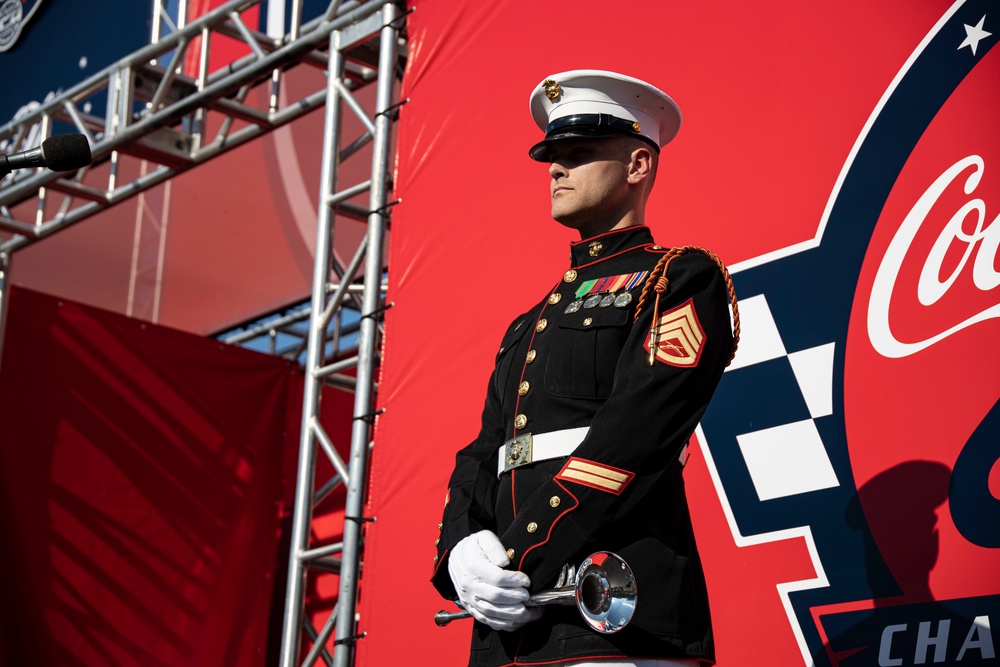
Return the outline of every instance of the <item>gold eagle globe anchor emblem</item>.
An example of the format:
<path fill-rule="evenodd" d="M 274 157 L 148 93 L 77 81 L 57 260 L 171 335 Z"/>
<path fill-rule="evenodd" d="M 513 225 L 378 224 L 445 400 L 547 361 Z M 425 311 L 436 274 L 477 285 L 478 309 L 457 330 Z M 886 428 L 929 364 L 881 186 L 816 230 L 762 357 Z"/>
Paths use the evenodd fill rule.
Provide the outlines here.
<path fill-rule="evenodd" d="M 546 79 L 543 83 L 546 97 L 551 101 L 556 102 L 561 96 L 561 87 L 559 83 L 551 79 Z"/>

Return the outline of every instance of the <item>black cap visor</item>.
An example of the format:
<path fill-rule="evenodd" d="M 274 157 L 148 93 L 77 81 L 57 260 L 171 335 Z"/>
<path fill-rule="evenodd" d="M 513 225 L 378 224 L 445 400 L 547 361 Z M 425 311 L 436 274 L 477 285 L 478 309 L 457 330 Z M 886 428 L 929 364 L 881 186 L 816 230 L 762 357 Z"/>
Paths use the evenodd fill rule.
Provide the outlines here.
<path fill-rule="evenodd" d="M 638 123 L 606 114 L 577 114 L 556 119 L 547 126 L 545 139 L 531 147 L 528 152 L 532 159 L 542 162 L 551 162 L 550 147 L 554 142 L 565 139 L 599 139 L 623 136 L 633 136 L 647 142 L 659 153 L 659 146 L 648 138 L 638 133 Z"/>

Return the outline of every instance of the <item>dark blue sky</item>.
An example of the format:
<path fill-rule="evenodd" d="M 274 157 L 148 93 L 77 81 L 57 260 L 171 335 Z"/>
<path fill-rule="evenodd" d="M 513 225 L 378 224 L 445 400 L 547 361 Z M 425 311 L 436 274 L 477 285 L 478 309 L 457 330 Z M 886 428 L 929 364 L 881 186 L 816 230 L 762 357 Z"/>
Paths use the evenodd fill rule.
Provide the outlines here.
<path fill-rule="evenodd" d="M 42 102 L 50 92 L 67 89 L 91 76 L 124 56 L 149 43 L 152 3 L 134 0 L 102 0 L 99 4 L 88 0 L 41 0 L 41 5 L 24 26 L 18 39 L 7 51 L 0 53 L 0 68 L 8 85 L 8 93 L 0 97 L 0 125 L 7 123 L 21 107 L 31 102 Z M 96 114 L 103 115 L 104 109 L 99 109 Z"/>

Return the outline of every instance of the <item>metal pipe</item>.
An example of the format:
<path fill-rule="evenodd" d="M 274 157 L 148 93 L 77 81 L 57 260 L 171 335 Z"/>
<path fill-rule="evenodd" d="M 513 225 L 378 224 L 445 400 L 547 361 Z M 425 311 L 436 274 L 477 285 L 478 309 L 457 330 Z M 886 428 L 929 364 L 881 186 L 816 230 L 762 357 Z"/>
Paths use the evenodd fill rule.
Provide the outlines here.
<path fill-rule="evenodd" d="M 152 130 L 163 125 L 173 118 L 179 118 L 244 85 L 258 79 L 263 75 L 269 76 L 270 71 L 312 49 L 328 38 L 327 27 L 331 29 L 345 27 L 368 16 L 377 10 L 378 0 L 373 0 L 342 16 L 321 30 L 316 30 L 287 45 L 264 58 L 257 59 L 250 65 L 231 76 L 207 85 L 203 90 L 180 99 L 156 113 L 148 115 L 129 124 L 127 109 L 117 108 L 119 117 L 118 131 L 108 133 L 92 147 L 92 154 L 95 162 L 125 143 L 140 138 Z M 16 203 L 20 197 L 26 196 L 60 176 L 53 172 L 43 172 L 22 181 L 0 192 L 0 204 Z M 107 76 L 131 82 L 131 76 L 127 75 L 131 66 L 119 66 L 119 70 L 109 70 Z M 131 95 L 125 95 L 124 86 L 120 92 L 122 104 L 131 99 Z M 198 24 L 194 22 L 187 27 Z"/>
<path fill-rule="evenodd" d="M 374 123 L 368 117 L 367 113 L 350 92 L 342 83 L 338 82 L 338 88 L 342 97 L 358 119 L 365 127 L 368 134 L 373 134 L 375 130 Z"/>
<path fill-rule="evenodd" d="M 315 440 L 321 447 L 337 473 L 343 480 L 346 485 L 349 482 L 348 471 L 346 466 L 336 449 L 332 441 L 319 422 L 317 418 L 313 418 L 310 424 Z"/>
<path fill-rule="evenodd" d="M 236 11 L 230 14 L 230 22 L 234 25 L 246 44 L 250 47 L 259 60 L 263 58 L 267 55 L 258 43 L 254 33 L 252 33 L 242 20 L 240 16 Z"/>
<path fill-rule="evenodd" d="M 159 36 L 161 29 L 161 16 L 164 12 L 164 0 L 156 0 L 152 17 L 151 34 L 151 43 L 155 43 L 159 41 Z"/>
<path fill-rule="evenodd" d="M 289 35 L 292 40 L 298 39 L 301 31 L 302 9 L 302 0 L 291 0 L 291 22 Z"/>
<path fill-rule="evenodd" d="M 356 356 L 343 359 L 331 364 L 322 367 L 315 370 L 315 376 L 318 378 L 325 378 L 341 371 L 356 367 L 359 361 L 359 357 Z"/>
<path fill-rule="evenodd" d="M 342 553 L 343 542 L 338 542 L 306 551 L 301 554 L 303 560 L 312 560 L 332 555 Z"/>
<path fill-rule="evenodd" d="M 321 654 L 325 654 L 324 659 L 327 665 L 331 664 L 330 657 L 324 647 L 330 636 L 333 632 L 336 621 L 336 613 L 331 613 L 324 624 L 323 628 L 312 638 L 313 646 L 303 661 L 303 665 L 314 665 Z M 331 567 L 330 570 L 335 569 Z"/>
<path fill-rule="evenodd" d="M 156 185 L 223 153 L 234 149 L 303 115 L 320 104 L 325 97 L 325 90 L 310 96 L 300 103 L 274 116 L 272 124 L 266 128 L 255 125 L 246 127 L 232 134 L 223 141 L 216 141 L 200 149 L 192 162 L 172 168 L 162 167 L 117 189 L 113 189 L 99 197 L 93 195 L 86 198 L 94 200 L 57 219 L 49 221 L 38 227 L 32 226 L 31 236 L 16 236 L 0 244 L 0 251 L 13 252 L 37 240 L 59 231 Z M 55 182 L 54 190 L 75 189 L 64 180 Z M 16 227 L 17 221 L 9 221 Z M 83 194 L 83 190 L 79 191 L 74 194 Z"/>
<path fill-rule="evenodd" d="M 330 35 L 327 92 L 325 113 L 318 216 L 313 278 L 310 327 L 308 341 L 298 468 L 295 497 L 280 657 L 280 667 L 295 667 L 299 651 L 306 578 L 306 570 L 300 555 L 308 549 L 315 473 L 315 436 L 312 423 L 319 413 L 321 384 L 312 372 L 322 364 L 326 330 L 320 327 L 326 300 L 326 287 L 329 277 L 331 257 L 333 211 L 325 203 L 337 187 L 341 111 L 335 82 L 342 74 L 345 58 L 338 47 L 339 31 Z"/>
<path fill-rule="evenodd" d="M 182 39 L 190 39 L 197 36 L 203 26 L 214 26 L 228 19 L 229 12 L 242 11 L 262 1 L 260 0 L 234 0 L 205 14 L 176 32 L 171 33 L 158 41 L 134 52 L 126 58 L 108 67 L 73 87 L 31 112 L 0 126 L 0 136 L 13 131 L 17 126 L 34 124 L 57 108 L 62 106 L 64 100 L 73 98 L 103 88 L 103 83 L 120 68 L 144 64 L 174 49 Z"/>
<path fill-rule="evenodd" d="M 381 301 L 382 258 L 389 184 L 388 164 L 389 160 L 391 120 L 385 112 L 392 104 L 398 31 L 394 24 L 401 11 L 392 3 L 382 7 L 383 27 L 380 36 L 375 128 L 372 161 L 372 184 L 370 195 L 367 253 L 361 326 L 359 337 L 359 358 L 351 445 L 350 480 L 347 489 L 345 516 L 354 520 L 345 520 L 336 631 L 336 647 L 334 651 L 334 667 L 349 667 L 353 664 L 356 629 L 355 619 L 362 536 L 361 518 L 364 506 L 373 400 L 374 366 L 378 350 L 376 313 Z"/>
<path fill-rule="evenodd" d="M 165 70 L 164 75 L 157 87 L 149 103 L 148 109 L 155 111 L 160 108 L 172 84 L 176 79 L 180 67 L 191 43 L 189 39 L 183 39 L 173 53 L 171 61 Z"/>
<path fill-rule="evenodd" d="M 309 569 L 325 573 L 340 574 L 341 568 L 341 559 L 337 557 L 326 557 L 309 561 Z M 336 614 L 331 614 L 327 622 L 336 622 Z M 308 666 L 312 664 L 307 660 L 303 660 L 303 665 Z"/>
<path fill-rule="evenodd" d="M 3 346 L 6 330 L 7 313 L 9 306 L 9 295 L 10 285 L 9 276 L 11 257 L 10 253 L 0 252 L 0 362 L 2 362 Z"/>
<path fill-rule="evenodd" d="M 326 328 L 328 326 L 334 311 L 339 309 L 345 297 L 350 292 L 347 288 L 352 284 L 354 280 L 361 263 L 365 256 L 365 251 L 367 244 L 367 237 L 361 241 L 354 256 L 349 264 L 344 270 L 341 276 L 341 281 L 339 286 L 334 292 L 323 315 L 322 327 Z M 363 296 L 364 291 L 360 292 Z"/>
<path fill-rule="evenodd" d="M 315 645 L 319 640 L 319 635 L 310 623 L 304 621 L 303 630 L 314 644 Z M 329 666 L 332 664 L 332 657 L 326 649 L 322 648 L 320 652 L 325 664 Z M 334 613 L 336 609 L 336 603 L 334 606 Z M 336 616 L 333 612 L 332 616 Z"/>
<path fill-rule="evenodd" d="M 5 216 L 0 216 L 0 230 L 7 231 L 33 238 L 37 235 L 38 228 L 34 225 L 9 218 Z M 7 252 L 1 245 L 0 251 Z"/>
<path fill-rule="evenodd" d="M 325 499 L 338 487 L 343 483 L 339 475 L 334 474 L 334 476 L 328 479 L 321 488 L 316 491 L 312 500 L 314 507 Z M 337 544 L 339 544 L 342 550 L 342 542 Z"/>
<path fill-rule="evenodd" d="M 299 323 L 309 319 L 310 313 L 310 307 L 306 306 L 275 319 L 266 321 L 253 326 L 244 331 L 230 335 L 220 340 L 227 344 L 241 344 L 264 335 L 273 330 L 278 330 L 291 335 L 296 335 L 286 329 L 291 325 Z M 355 285 L 351 284 L 346 287 L 346 292 L 358 294 L 363 293 L 363 285 Z M 352 333 L 358 330 L 359 325 L 355 323 L 344 327 L 344 333 Z M 328 285 L 328 293 L 336 294 L 341 288 L 341 284 L 336 285 Z M 379 289 L 384 293 L 388 287 L 383 284 Z"/>

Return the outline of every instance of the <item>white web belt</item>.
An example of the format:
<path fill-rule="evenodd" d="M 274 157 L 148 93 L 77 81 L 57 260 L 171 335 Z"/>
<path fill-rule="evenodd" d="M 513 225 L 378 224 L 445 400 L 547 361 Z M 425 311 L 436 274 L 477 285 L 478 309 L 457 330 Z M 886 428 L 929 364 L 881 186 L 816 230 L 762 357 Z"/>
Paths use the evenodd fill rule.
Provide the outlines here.
<path fill-rule="evenodd" d="M 509 470 L 531 463 L 562 457 L 570 455 L 583 440 L 589 431 L 589 427 L 578 427 L 534 435 L 529 433 L 522 434 L 506 442 L 498 449 L 498 477 Z"/>

